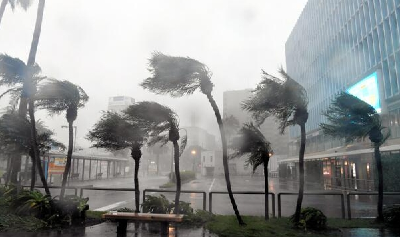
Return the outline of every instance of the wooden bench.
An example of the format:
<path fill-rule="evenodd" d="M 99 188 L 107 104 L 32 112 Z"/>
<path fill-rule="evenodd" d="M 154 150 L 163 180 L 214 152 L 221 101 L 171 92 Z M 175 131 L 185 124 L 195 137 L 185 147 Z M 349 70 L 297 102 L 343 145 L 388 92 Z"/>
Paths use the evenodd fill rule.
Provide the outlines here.
<path fill-rule="evenodd" d="M 179 223 L 183 221 L 183 215 L 169 214 L 163 214 L 143 213 L 121 212 L 109 212 L 102 215 L 102 219 L 114 220 L 118 221 L 117 233 L 120 234 L 126 233 L 127 223 L 128 221 L 151 222 L 161 222 L 161 236 L 168 236 L 169 232 L 169 223 L 173 222 L 175 223 Z"/>

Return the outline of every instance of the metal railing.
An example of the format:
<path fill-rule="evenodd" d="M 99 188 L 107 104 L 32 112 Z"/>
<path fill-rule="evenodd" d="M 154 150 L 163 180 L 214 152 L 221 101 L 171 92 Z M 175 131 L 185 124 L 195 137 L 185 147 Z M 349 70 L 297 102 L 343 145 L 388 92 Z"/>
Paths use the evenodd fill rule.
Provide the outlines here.
<path fill-rule="evenodd" d="M 347 202 L 347 207 L 348 219 L 351 220 L 351 201 L 350 196 L 354 196 L 358 195 L 363 196 L 377 196 L 378 194 L 378 192 L 349 192 L 346 194 Z M 383 195 L 399 195 L 400 197 L 400 192 L 384 192 Z"/>
<path fill-rule="evenodd" d="M 206 210 L 206 202 L 207 204 L 206 192 L 202 191 L 192 190 L 181 190 L 181 193 L 192 193 L 203 194 L 203 210 Z M 176 190 L 172 190 L 154 189 L 144 189 L 143 192 L 143 201 L 145 200 L 146 192 L 151 192 L 168 193 L 176 193 Z"/>
<path fill-rule="evenodd" d="M 234 193 L 232 194 L 254 195 L 265 195 L 265 192 L 251 191 L 236 191 L 231 193 Z M 213 192 L 209 192 L 209 212 L 212 212 L 212 198 L 213 194 L 228 194 L 228 192 L 226 191 L 211 191 Z M 276 213 L 275 208 L 275 193 L 269 193 L 271 192 L 267 193 L 272 196 L 272 212 L 274 218 Z"/>
<path fill-rule="evenodd" d="M 94 187 L 82 187 L 80 190 L 80 197 L 84 196 L 83 195 L 84 190 L 92 190 L 109 191 L 126 191 L 135 192 L 135 189 L 129 188 L 110 188 Z M 140 192 L 139 190 L 139 194 L 140 196 Z"/>
<path fill-rule="evenodd" d="M 67 190 L 74 190 L 75 196 L 77 196 L 78 190 L 81 187 L 67 186 L 64 188 Z M 60 189 L 63 187 L 61 186 L 48 186 L 49 189 Z M 34 186 L 34 188 L 39 188 L 44 189 L 44 186 Z M 30 188 L 30 186 L 26 185 L 21 186 L 24 188 Z"/>
<path fill-rule="evenodd" d="M 308 192 L 303 194 L 303 195 L 308 196 L 327 196 L 325 195 L 340 196 L 341 198 L 341 206 L 342 218 L 345 219 L 345 212 L 344 195 L 343 193 L 335 192 Z M 282 217 L 281 216 L 282 209 L 281 204 L 281 196 L 285 195 L 286 196 L 296 196 L 299 194 L 296 192 L 280 192 L 282 193 L 278 193 L 278 218 Z"/>

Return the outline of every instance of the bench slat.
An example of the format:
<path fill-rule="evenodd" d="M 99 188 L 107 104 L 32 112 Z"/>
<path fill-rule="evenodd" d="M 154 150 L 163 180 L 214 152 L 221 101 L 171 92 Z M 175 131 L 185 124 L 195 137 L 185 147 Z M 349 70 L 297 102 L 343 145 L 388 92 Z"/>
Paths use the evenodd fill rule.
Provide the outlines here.
<path fill-rule="evenodd" d="M 182 222 L 183 220 L 183 215 L 169 214 L 163 214 L 143 213 L 119 212 L 110 213 L 112 212 L 110 212 L 105 214 L 101 216 L 105 219 L 115 219 L 136 220 L 140 221 L 159 222 Z"/>

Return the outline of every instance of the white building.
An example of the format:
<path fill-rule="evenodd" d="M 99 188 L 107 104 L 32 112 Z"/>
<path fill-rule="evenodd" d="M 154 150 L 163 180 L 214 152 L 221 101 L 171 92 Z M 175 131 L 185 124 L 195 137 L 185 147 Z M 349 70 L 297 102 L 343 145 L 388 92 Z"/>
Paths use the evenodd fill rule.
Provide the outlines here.
<path fill-rule="evenodd" d="M 117 112 L 119 113 L 135 103 L 135 99 L 127 96 L 115 96 L 113 97 L 109 97 L 108 107 L 108 111 Z"/>

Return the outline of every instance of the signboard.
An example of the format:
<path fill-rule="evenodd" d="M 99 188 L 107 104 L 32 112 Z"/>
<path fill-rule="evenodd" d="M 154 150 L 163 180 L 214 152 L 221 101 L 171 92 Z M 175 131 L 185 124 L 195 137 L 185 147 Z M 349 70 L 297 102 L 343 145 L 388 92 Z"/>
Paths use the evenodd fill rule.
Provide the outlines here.
<path fill-rule="evenodd" d="M 64 172 L 67 159 L 66 157 L 51 157 L 48 169 L 48 174 L 63 174 L 63 172 Z"/>
<path fill-rule="evenodd" d="M 381 113 L 381 105 L 379 96 L 378 77 L 377 72 L 374 72 L 374 73 L 368 76 L 349 88 L 346 92 L 360 99 L 369 104 L 379 113 Z"/>

